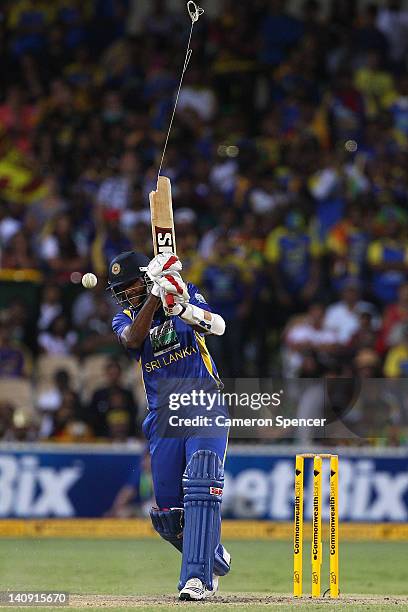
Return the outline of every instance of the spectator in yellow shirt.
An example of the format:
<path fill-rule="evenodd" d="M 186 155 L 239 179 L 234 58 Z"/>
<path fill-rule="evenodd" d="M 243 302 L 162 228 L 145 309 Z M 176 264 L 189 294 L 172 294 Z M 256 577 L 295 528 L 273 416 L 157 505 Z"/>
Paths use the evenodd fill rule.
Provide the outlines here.
<path fill-rule="evenodd" d="M 242 348 L 242 339 L 253 296 L 253 278 L 245 261 L 236 255 L 228 234 L 223 234 L 217 237 L 212 255 L 205 265 L 197 264 L 194 268 L 194 273 L 189 276 L 199 282 L 205 295 L 214 310 L 222 315 L 227 324 L 222 344 L 208 337 L 207 342 L 216 363 L 221 364 L 226 377 L 232 378 L 242 376 L 244 371 Z"/>
<path fill-rule="evenodd" d="M 403 329 L 401 342 L 390 350 L 387 355 L 384 366 L 384 373 L 387 378 L 403 378 L 408 377 L 408 323 Z"/>
<path fill-rule="evenodd" d="M 301 212 L 293 210 L 287 214 L 284 225 L 278 227 L 269 234 L 265 247 L 265 254 L 278 302 L 293 311 L 301 311 L 305 309 L 307 303 L 316 296 L 320 283 L 320 260 L 322 253 L 322 248 L 320 243 L 305 226 L 305 220 Z"/>
<path fill-rule="evenodd" d="M 366 105 L 367 115 L 370 117 L 376 117 L 380 111 L 388 106 L 389 99 L 393 97 L 394 87 L 394 82 L 391 74 L 382 69 L 379 54 L 375 51 L 371 51 L 367 57 L 367 64 L 356 71 L 355 76 L 354 83 L 356 87 L 364 97 Z"/>

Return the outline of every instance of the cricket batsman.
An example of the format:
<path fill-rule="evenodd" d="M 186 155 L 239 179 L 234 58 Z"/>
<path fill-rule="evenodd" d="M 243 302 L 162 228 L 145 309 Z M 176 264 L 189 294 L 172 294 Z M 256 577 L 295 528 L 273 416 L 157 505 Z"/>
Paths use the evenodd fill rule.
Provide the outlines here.
<path fill-rule="evenodd" d="M 191 390 L 191 381 L 198 381 L 199 385 L 217 392 L 222 386 L 214 363 L 207 349 L 204 336 L 208 334 L 223 335 L 226 324 L 220 315 L 213 313 L 198 289 L 190 283 L 186 284 L 181 277 L 182 264 L 175 254 L 167 253 L 159 254 L 150 261 L 146 256 L 135 252 L 125 252 L 116 257 L 109 265 L 109 288 L 123 310 L 114 317 L 112 326 L 120 342 L 135 360 L 140 361 L 149 411 L 143 423 L 143 431 L 149 442 L 153 483 L 157 507 L 151 509 L 150 515 L 155 531 L 183 554 L 178 588 L 180 600 L 202 600 L 214 594 L 218 588 L 218 577 L 227 574 L 230 569 L 230 555 L 220 542 L 221 504 L 224 482 L 223 466 L 227 447 L 227 434 L 225 430 L 205 436 L 198 431 L 176 436 L 163 435 L 159 425 L 159 412 L 168 410 L 164 403 L 162 390 L 178 390 L 184 384 L 187 391 Z"/>

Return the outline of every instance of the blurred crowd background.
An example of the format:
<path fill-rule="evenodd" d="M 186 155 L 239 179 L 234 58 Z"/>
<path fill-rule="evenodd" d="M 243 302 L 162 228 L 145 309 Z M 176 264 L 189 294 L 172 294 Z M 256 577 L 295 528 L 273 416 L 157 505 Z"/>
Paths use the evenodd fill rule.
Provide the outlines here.
<path fill-rule="evenodd" d="M 254 0 L 242 3 L 221 0 L 214 11 L 204 14 L 195 26 L 192 61 L 186 75 L 162 173 L 172 180 L 178 251 L 184 266 L 184 276 L 199 286 L 214 309 L 226 319 L 227 331 L 222 340 L 208 341 L 222 377 L 254 376 L 400 378 L 408 376 L 408 6 L 399 0 L 360 3 L 353 0 L 304 0 L 292 14 L 283 0 Z M 142 17 L 135 18 L 137 3 L 129 0 L 5 0 L 0 9 L 0 436 L 5 440 L 127 440 L 138 435 L 145 407 L 139 377 L 118 346 L 110 325 L 116 306 L 105 290 L 107 263 L 121 251 L 132 249 L 152 254 L 148 193 L 155 187 L 158 165 L 184 55 L 190 23 L 186 11 L 169 8 L 165 0 L 150 0 Z M 84 291 L 80 284 L 82 273 L 93 270 L 99 279 L 96 290 Z M 403 417 L 393 411 L 394 426 Z"/>

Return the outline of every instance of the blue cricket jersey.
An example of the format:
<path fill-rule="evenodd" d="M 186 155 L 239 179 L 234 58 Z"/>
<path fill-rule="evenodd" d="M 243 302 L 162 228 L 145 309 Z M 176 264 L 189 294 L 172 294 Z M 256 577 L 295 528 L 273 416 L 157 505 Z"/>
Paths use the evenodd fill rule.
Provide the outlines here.
<path fill-rule="evenodd" d="M 150 331 L 139 350 L 128 350 L 130 356 L 141 363 L 142 373 L 149 410 L 156 410 L 167 405 L 169 393 L 187 393 L 191 390 L 199 388 L 216 391 L 222 387 L 216 367 L 206 346 L 204 335 L 196 331 L 177 316 L 167 317 L 161 307 L 155 312 Z M 135 320 L 140 309 L 128 308 L 116 314 L 112 322 L 112 326 L 119 339 L 124 329 Z M 208 311 L 212 311 L 196 287 L 189 282 L 187 287 L 190 298 L 190 303 Z"/>

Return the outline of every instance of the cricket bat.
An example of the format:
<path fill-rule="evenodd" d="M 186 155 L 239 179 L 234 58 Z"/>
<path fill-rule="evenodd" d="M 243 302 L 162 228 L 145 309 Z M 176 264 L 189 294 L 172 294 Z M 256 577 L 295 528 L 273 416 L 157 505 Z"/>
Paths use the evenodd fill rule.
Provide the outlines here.
<path fill-rule="evenodd" d="M 150 192 L 149 196 L 150 206 L 154 256 L 161 253 L 172 253 L 176 254 L 176 246 L 174 225 L 171 190 L 171 183 L 169 178 L 159 175 L 157 185 L 157 190 Z M 174 297 L 169 295 L 165 298 L 168 306 L 174 306 Z"/>

